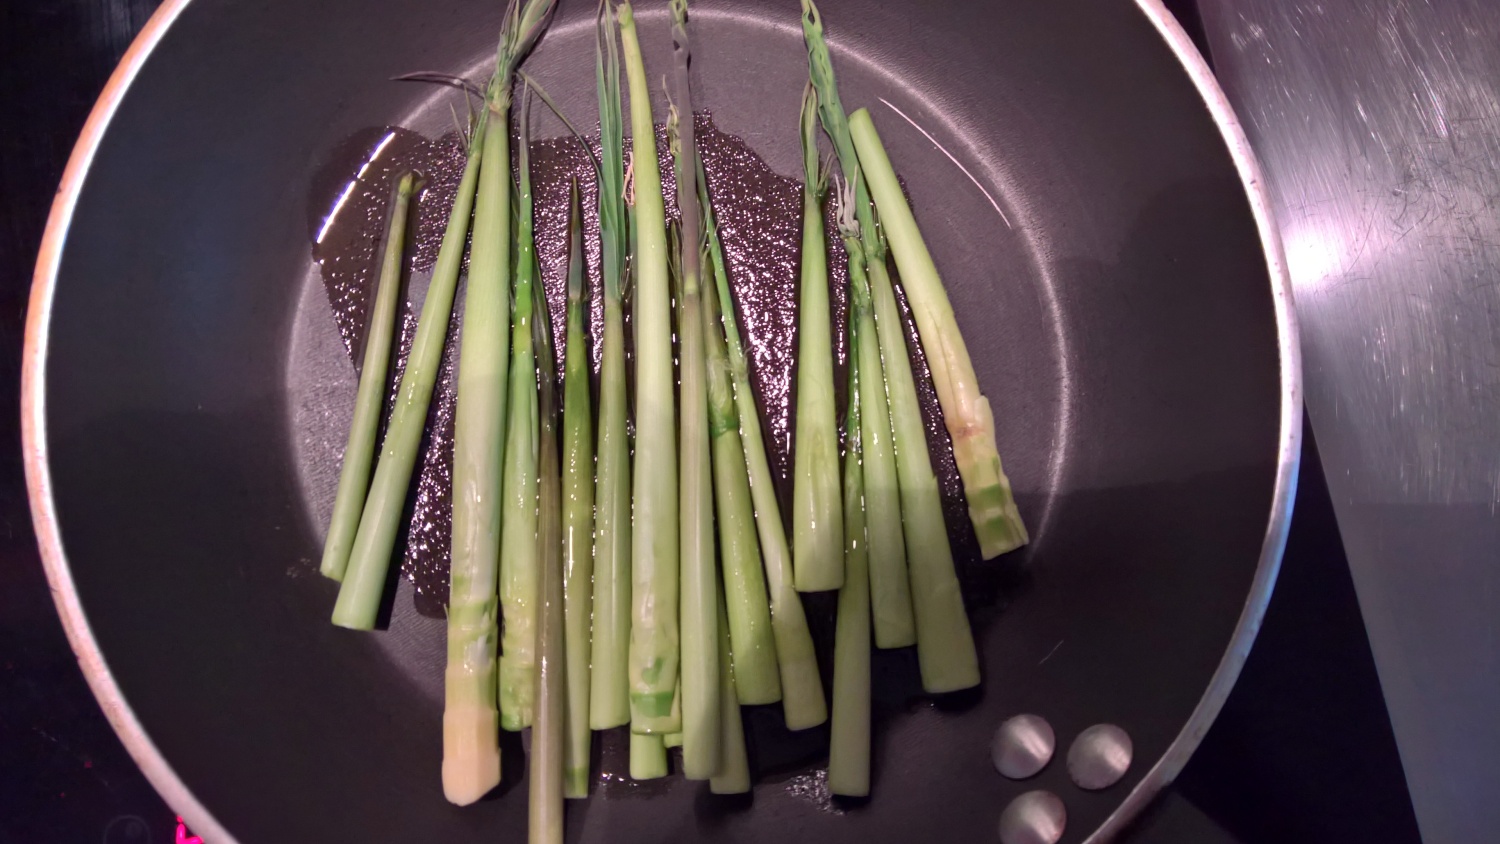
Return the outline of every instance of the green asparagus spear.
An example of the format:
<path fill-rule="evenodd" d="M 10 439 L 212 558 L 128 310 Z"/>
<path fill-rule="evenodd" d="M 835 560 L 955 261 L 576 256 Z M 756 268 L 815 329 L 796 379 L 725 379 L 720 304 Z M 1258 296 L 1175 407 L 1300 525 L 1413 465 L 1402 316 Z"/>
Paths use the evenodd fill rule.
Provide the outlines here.
<path fill-rule="evenodd" d="M 940 493 L 927 446 L 925 430 L 909 360 L 894 292 L 883 259 L 868 265 L 882 357 L 887 361 L 904 361 L 885 367 L 886 383 L 890 395 L 905 539 L 907 544 L 911 600 L 916 626 L 919 664 L 925 691 L 939 693 L 973 687 L 980 682 L 977 655 L 963 602 L 942 511 Z"/>
<path fill-rule="evenodd" d="M 678 206 L 681 219 L 679 301 L 679 395 L 681 406 L 680 445 L 681 623 L 682 627 L 680 679 L 683 745 L 683 772 L 686 779 L 707 780 L 718 772 L 721 763 L 717 611 L 718 580 L 713 541 L 713 495 L 708 417 L 700 242 L 703 229 L 696 186 L 698 165 L 688 65 L 690 58 L 686 0 L 671 0 L 674 71 L 672 77 L 674 96 L 669 98 L 668 138 L 675 166 Z"/>
<path fill-rule="evenodd" d="M 554 0 L 533 0 L 524 7 L 511 3 L 503 31 L 495 71 L 486 94 L 486 124 L 479 178 L 456 390 L 450 595 L 448 622 L 448 665 L 445 675 L 444 789 L 451 801 L 464 804 L 479 798 L 500 780 L 500 764 L 497 740 L 496 653 L 498 630 L 497 583 L 501 525 L 501 478 L 507 407 L 508 332 L 510 327 L 511 179 L 509 121 L 513 75 L 544 27 Z"/>
<path fill-rule="evenodd" d="M 852 357 L 857 359 L 861 374 L 860 409 L 862 460 L 862 481 L 867 519 L 869 584 L 875 644 L 883 648 L 904 647 L 916 642 L 916 631 L 907 572 L 904 534 L 897 471 L 881 355 L 868 278 L 858 238 L 859 227 L 853 216 L 854 197 L 850 185 L 844 182 L 839 196 L 839 228 L 849 257 Z"/>
<path fill-rule="evenodd" d="M 538 590 L 537 527 L 538 478 L 537 469 L 538 408 L 533 289 L 537 283 L 532 192 L 529 168 L 529 97 L 522 101 L 518 155 L 518 198 L 517 255 L 511 359 L 509 417 L 503 474 L 503 529 L 500 556 L 499 594 L 504 620 L 499 676 L 499 699 L 502 728 L 514 731 L 530 726 L 534 716 Z"/>
<path fill-rule="evenodd" d="M 969 504 L 970 514 L 985 558 L 993 558 L 1029 541 L 996 448 L 993 418 L 988 401 L 983 395 L 945 290 L 868 112 L 862 109 L 850 116 L 850 133 L 881 214 L 931 369 Z"/>
<path fill-rule="evenodd" d="M 920 664 L 924 688 L 934 694 L 973 687 L 980 682 L 978 659 L 948 541 L 937 482 L 926 445 L 925 430 L 909 366 L 887 367 L 887 386 L 890 391 Z M 930 329 L 944 332 L 933 341 L 924 342 L 924 350 L 945 356 L 931 367 L 940 397 L 949 396 L 943 414 L 955 444 L 955 455 L 966 483 L 972 520 L 984 551 L 1009 550 L 1024 542 L 1025 533 L 995 451 L 992 421 L 942 286 L 933 268 L 931 276 L 907 287 L 914 313 L 927 314 Z M 926 250 L 867 113 L 850 120 L 849 132 L 860 126 L 861 168 L 873 187 L 878 172 L 887 208 L 895 213 L 883 230 L 895 238 L 899 231 L 904 248 Z M 908 357 L 900 316 L 885 265 L 885 237 L 881 234 L 864 238 L 883 356 L 887 361 Z M 960 421 L 959 412 L 974 411 L 976 423 L 988 424 L 987 435 Z M 968 484 L 982 475 L 986 491 Z M 932 266 L 929 257 L 925 266 L 911 266 L 918 273 Z M 959 437 L 967 437 L 965 451 L 959 451 Z M 868 201 L 861 206 L 874 218 Z M 947 324 L 941 324 L 940 312 L 947 313 Z M 926 299 L 918 306 L 917 289 Z M 966 397 L 952 401 L 960 389 Z"/>
<path fill-rule="evenodd" d="M 567 331 L 565 348 L 563 494 L 564 592 L 567 661 L 568 735 L 565 796 L 576 798 L 587 797 L 590 761 L 589 700 L 594 537 L 593 530 L 594 508 L 593 449 L 586 319 L 588 308 L 583 246 L 582 215 L 578 185 L 574 180 L 570 193 Z"/>
<path fill-rule="evenodd" d="M 387 386 L 395 319 L 400 294 L 403 251 L 410 201 L 421 186 L 414 173 L 405 173 L 399 180 L 385 238 L 384 258 L 364 350 L 353 417 L 320 570 L 322 574 L 336 581 L 343 579 L 368 491 L 383 401 Z"/>
<path fill-rule="evenodd" d="M 648 86 L 631 3 L 618 6 L 623 53 L 630 93 L 635 226 L 632 232 L 635 281 L 637 463 L 652 470 L 634 473 L 632 565 L 632 622 L 629 661 L 631 724 L 633 732 L 666 733 L 680 728 L 669 718 L 678 674 L 679 556 L 676 431 L 665 213 Z"/>
<path fill-rule="evenodd" d="M 470 140 L 467 159 L 438 255 L 388 426 L 332 617 L 333 624 L 347 628 L 367 630 L 373 628 L 380 603 L 434 386 L 438 375 L 473 206 L 484 136 L 484 123 L 478 123 Z"/>
<path fill-rule="evenodd" d="M 831 794 L 861 797 L 869 794 L 870 768 L 870 600 L 861 461 L 859 364 L 857 356 L 851 356 L 849 400 L 846 425 L 848 444 L 844 460 L 845 582 L 839 594 L 835 643 L 832 714 L 828 784 Z"/>
<path fill-rule="evenodd" d="M 822 723 L 827 719 L 827 705 L 802 604 L 794 586 L 790 550 L 779 509 L 759 419 L 759 412 L 749 377 L 744 347 L 741 341 L 721 243 L 705 181 L 700 180 L 700 191 L 719 302 L 723 309 L 723 321 L 729 366 L 738 410 L 758 534 L 765 563 L 771 606 L 772 630 L 781 677 L 783 710 L 789 730 L 805 729 Z"/>
<path fill-rule="evenodd" d="M 916 632 L 906 566 L 913 546 L 905 540 L 896 454 L 898 447 L 890 428 L 890 416 L 902 410 L 894 404 L 904 397 L 887 393 L 891 368 L 909 365 L 906 360 L 882 360 L 875 333 L 882 330 L 876 321 L 870 291 L 869 240 L 878 236 L 874 228 L 863 181 L 853 148 L 817 9 L 811 0 L 803 0 L 803 29 L 809 57 L 810 80 L 815 87 L 822 124 L 834 145 L 844 177 L 840 200 L 840 231 L 850 263 L 851 306 L 862 319 L 868 310 L 871 327 L 861 363 L 866 389 L 861 392 L 865 407 L 861 409 L 864 431 L 864 480 L 870 542 L 869 568 L 875 642 L 881 648 L 902 647 L 916 642 Z"/>
<path fill-rule="evenodd" d="M 793 557 L 798 591 L 819 591 L 840 588 L 844 574 L 842 519 L 837 466 L 838 445 L 834 406 L 833 371 L 826 245 L 821 202 L 826 180 L 815 142 L 817 108 L 816 89 L 809 83 L 804 95 L 802 114 L 802 140 L 804 161 L 803 222 L 798 339 L 798 367 L 793 512 Z"/>
<path fill-rule="evenodd" d="M 750 779 L 744 733 L 736 686 L 736 674 L 730 655 L 729 627 L 724 590 L 720 588 L 718 592 L 719 634 L 718 638 L 721 691 L 719 696 L 722 713 L 720 718 L 722 763 L 719 771 L 710 780 L 710 791 L 715 794 L 736 794 L 750 791 Z"/>
<path fill-rule="evenodd" d="M 537 547 L 539 616 L 536 629 L 535 709 L 529 776 L 529 844 L 562 844 L 568 709 L 567 694 L 567 661 L 563 559 L 562 494 L 559 459 L 555 359 L 548 305 L 539 282 L 530 289 L 535 317 L 531 325 L 537 357 L 538 385 L 538 514 L 535 540 Z"/>
<path fill-rule="evenodd" d="M 744 449 L 719 305 L 716 266 L 709 260 L 700 262 L 716 281 L 703 284 L 704 331 L 708 356 L 709 425 L 713 441 L 713 469 L 720 554 L 728 603 L 727 620 L 737 702 L 746 705 L 774 703 L 782 698 L 765 577 L 762 566 Z"/>
<path fill-rule="evenodd" d="M 631 510 L 623 294 L 628 242 L 619 61 L 614 20 L 609 0 L 601 0 L 596 47 L 596 70 L 601 131 L 599 206 L 604 322 L 602 336 L 596 501 L 596 527 L 593 635 L 589 724 L 596 730 L 625 725 L 630 719 L 627 674 L 631 604 Z"/>

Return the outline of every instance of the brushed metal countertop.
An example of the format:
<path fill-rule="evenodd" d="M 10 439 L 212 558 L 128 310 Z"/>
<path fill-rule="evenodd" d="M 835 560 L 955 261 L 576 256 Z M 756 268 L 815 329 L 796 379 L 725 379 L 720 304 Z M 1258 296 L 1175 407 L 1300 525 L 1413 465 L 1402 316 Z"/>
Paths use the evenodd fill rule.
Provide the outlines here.
<path fill-rule="evenodd" d="M 1422 835 L 1432 843 L 1500 841 L 1500 802 L 1493 798 L 1500 772 L 1500 500 L 1500 107 L 1500 5 L 1490 0 L 1198 0 L 1215 69 L 1261 160 L 1288 256 L 1303 336 L 1306 401 Z"/>

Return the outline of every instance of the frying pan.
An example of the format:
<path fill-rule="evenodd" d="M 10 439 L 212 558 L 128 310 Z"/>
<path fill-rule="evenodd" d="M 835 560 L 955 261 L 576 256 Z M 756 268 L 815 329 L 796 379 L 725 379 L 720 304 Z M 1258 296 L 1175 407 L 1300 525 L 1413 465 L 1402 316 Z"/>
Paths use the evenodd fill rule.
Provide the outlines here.
<path fill-rule="evenodd" d="M 1178 772 L 1219 709 L 1251 643 L 1279 564 L 1295 484 L 1300 418 L 1299 372 L 1286 277 L 1252 157 L 1204 62 L 1157 0 L 827 2 L 823 5 L 846 104 L 872 106 L 943 272 L 984 388 L 996 405 L 999 444 L 1035 541 L 1025 551 L 963 572 L 986 681 L 978 692 L 935 702 L 916 693 L 910 654 L 879 654 L 875 667 L 873 798 L 860 805 L 830 803 L 819 784 L 818 736 L 786 736 L 771 713 L 747 711 L 758 786 L 750 799 L 722 801 L 680 778 L 638 788 L 603 777 L 593 799 L 568 806 L 571 841 L 988 841 L 1008 800 L 1035 787 L 1056 792 L 1069 810 L 1065 841 L 1110 839 Z M 512 747 L 501 792 L 467 809 L 445 804 L 439 787 L 441 628 L 397 594 L 388 630 L 358 636 L 327 623 L 334 585 L 313 576 L 337 449 L 354 380 L 340 349 L 318 352 L 317 276 L 308 254 L 308 184 L 325 153 L 354 132 L 391 123 L 438 135 L 450 125 L 447 94 L 386 80 L 419 69 L 478 74 L 492 56 L 503 3 L 468 0 L 167 0 L 123 61 L 84 130 L 52 212 L 31 298 L 25 361 L 24 430 L 32 511 L 59 610 L 95 695 L 153 784 L 210 843 L 515 840 L 525 829 L 522 752 Z M 797 172 L 796 110 L 806 72 L 794 2 L 696 3 L 694 68 L 701 103 L 781 173 Z M 528 66 L 575 115 L 592 115 L 592 4 L 568 1 Z M 1051 721 L 1060 757 L 1029 782 L 1005 781 L 991 767 L 987 743 L 1003 718 L 1026 711 Z M 1121 783 L 1096 793 L 1074 787 L 1061 758 L 1073 736 L 1101 721 L 1127 730 L 1135 759 Z M 640 4 L 649 76 L 660 78 L 668 44 L 663 10 Z"/>

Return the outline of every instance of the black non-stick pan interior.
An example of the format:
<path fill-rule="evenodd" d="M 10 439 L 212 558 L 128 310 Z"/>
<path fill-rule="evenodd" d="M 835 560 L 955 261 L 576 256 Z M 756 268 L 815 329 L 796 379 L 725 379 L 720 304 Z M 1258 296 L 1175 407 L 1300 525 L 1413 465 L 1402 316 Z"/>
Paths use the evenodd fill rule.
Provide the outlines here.
<path fill-rule="evenodd" d="M 1034 540 L 1027 550 L 963 573 L 985 672 L 981 691 L 937 702 L 918 694 L 912 654 L 880 654 L 875 663 L 873 797 L 857 806 L 829 802 L 819 778 L 821 735 L 787 738 L 775 709 L 747 711 L 757 786 L 751 799 L 723 800 L 680 778 L 639 787 L 607 774 L 591 800 L 568 806 L 570 841 L 990 841 L 1005 803 L 1027 789 L 1049 788 L 1068 806 L 1067 841 L 1081 841 L 1106 820 L 1179 737 L 1230 645 L 1262 556 L 1278 475 L 1283 395 L 1272 284 L 1245 192 L 1222 138 L 1182 67 L 1135 4 L 1097 0 L 937 0 L 922 3 L 828 0 L 822 4 L 846 105 L 871 107 L 931 244 L 998 423 L 998 440 Z M 387 630 L 359 635 L 327 623 L 335 588 L 315 571 L 355 381 L 309 252 L 310 186 L 342 142 L 363 130 L 399 124 L 436 137 L 451 128 L 452 91 L 387 81 L 412 70 L 477 74 L 492 59 L 504 3 L 467 0 L 191 0 L 127 91 L 84 182 L 56 281 L 43 383 L 47 445 L 56 518 L 83 613 L 123 697 L 167 764 L 152 775 L 178 779 L 240 844 L 271 842 L 516 840 L 525 833 L 524 753 L 507 746 L 507 783 L 496 796 L 462 810 L 444 802 L 439 781 L 442 622 L 415 614 L 404 584 Z M 798 173 L 797 109 L 807 70 L 795 1 L 694 3 L 696 97 L 717 123 L 787 175 Z M 567 1 L 527 68 L 580 124 L 593 126 L 593 3 Z M 994 772 L 987 747 L 997 724 L 1021 711 L 1044 715 L 1057 731 L 1059 758 L 1032 781 L 1011 783 Z M 1122 783 L 1097 793 L 1075 787 L 1060 757 L 1081 729 L 1101 721 L 1122 725 L 1134 741 L 1134 762 Z M 641 2 L 638 15 L 650 78 L 665 72 L 670 47 L 663 4 Z M 605 757 L 624 739 L 603 735 Z"/>

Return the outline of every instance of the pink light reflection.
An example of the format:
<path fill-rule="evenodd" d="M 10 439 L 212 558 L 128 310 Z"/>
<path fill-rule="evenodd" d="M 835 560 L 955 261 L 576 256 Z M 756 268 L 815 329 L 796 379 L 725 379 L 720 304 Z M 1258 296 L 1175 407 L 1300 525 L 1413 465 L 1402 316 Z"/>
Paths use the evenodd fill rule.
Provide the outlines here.
<path fill-rule="evenodd" d="M 177 825 L 174 838 L 174 844 L 203 844 L 202 838 L 198 836 L 190 836 L 183 820 L 179 815 L 176 818 Z"/>

